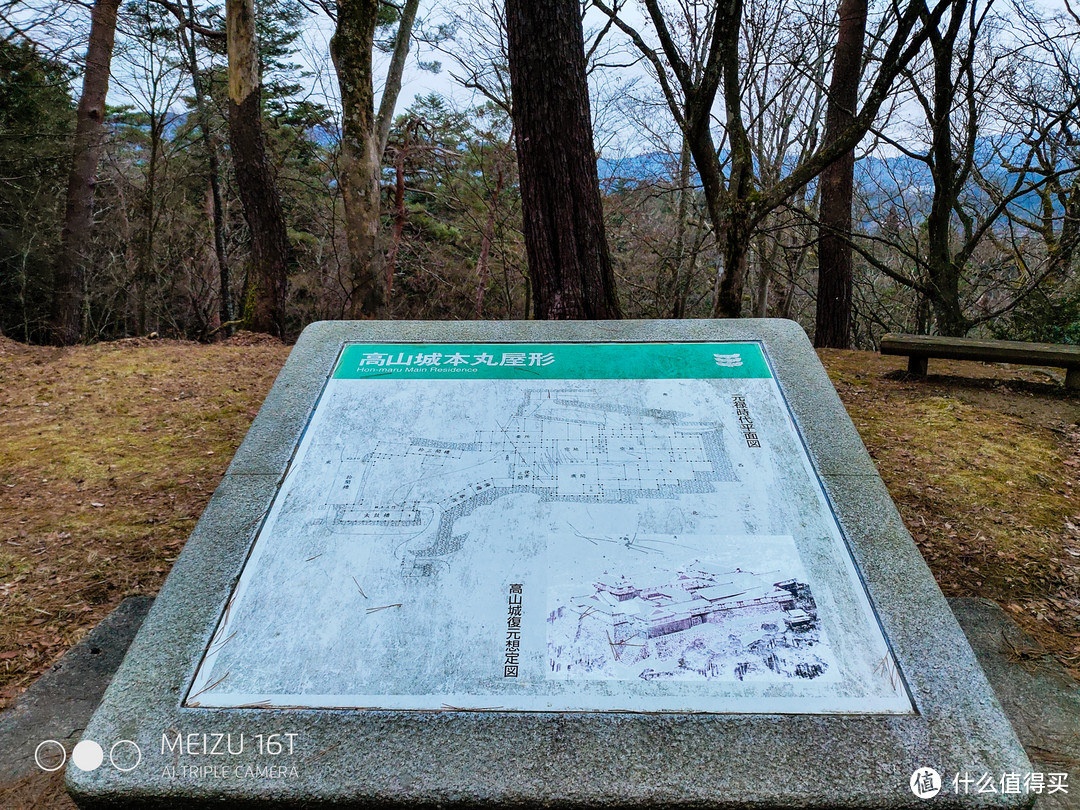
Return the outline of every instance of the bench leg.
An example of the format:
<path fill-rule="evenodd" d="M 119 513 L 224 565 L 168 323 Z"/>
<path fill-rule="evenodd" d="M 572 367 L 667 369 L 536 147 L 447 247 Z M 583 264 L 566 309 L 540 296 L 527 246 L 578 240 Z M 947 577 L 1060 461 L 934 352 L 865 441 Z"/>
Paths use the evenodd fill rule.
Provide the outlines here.
<path fill-rule="evenodd" d="M 908 362 L 908 374 L 915 376 L 926 376 L 928 365 L 928 357 L 910 356 Z"/>
<path fill-rule="evenodd" d="M 1080 366 L 1075 366 L 1067 369 L 1066 373 L 1065 384 L 1066 389 L 1076 390 L 1080 390 Z"/>

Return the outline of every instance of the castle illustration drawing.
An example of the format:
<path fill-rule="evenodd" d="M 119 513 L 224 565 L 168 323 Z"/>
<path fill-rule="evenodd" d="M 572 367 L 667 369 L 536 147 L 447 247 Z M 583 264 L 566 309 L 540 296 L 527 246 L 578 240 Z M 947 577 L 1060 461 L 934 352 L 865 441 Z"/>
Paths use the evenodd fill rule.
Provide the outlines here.
<path fill-rule="evenodd" d="M 818 623 L 817 608 L 809 585 L 795 577 L 781 578 L 777 572 L 762 574 L 737 568 L 727 572 L 696 560 L 662 584 L 639 587 L 630 577 L 608 575 L 594 584 L 593 591 L 554 608 L 549 615 L 548 652 L 551 673 L 569 678 L 624 677 L 682 679 L 813 678 L 821 676 L 829 666 Z"/>

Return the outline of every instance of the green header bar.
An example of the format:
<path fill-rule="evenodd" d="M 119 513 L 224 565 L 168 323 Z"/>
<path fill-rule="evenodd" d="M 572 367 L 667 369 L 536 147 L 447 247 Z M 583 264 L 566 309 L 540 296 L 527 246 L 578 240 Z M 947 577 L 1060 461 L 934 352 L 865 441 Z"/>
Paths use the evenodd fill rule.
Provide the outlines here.
<path fill-rule="evenodd" d="M 418 378 L 425 379 L 655 379 L 768 378 L 772 376 L 760 344 L 755 342 L 720 342 L 716 343 L 625 343 L 465 344 L 346 344 L 333 375 L 334 379 Z"/>

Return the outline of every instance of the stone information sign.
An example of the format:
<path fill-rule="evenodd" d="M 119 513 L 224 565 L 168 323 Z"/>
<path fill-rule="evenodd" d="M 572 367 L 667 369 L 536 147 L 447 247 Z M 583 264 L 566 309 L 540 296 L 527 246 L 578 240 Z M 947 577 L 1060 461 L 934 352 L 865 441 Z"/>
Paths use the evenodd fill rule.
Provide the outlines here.
<path fill-rule="evenodd" d="M 723 712 L 909 712 L 913 708 L 760 342 L 345 345 L 186 699 L 185 706 L 296 706 L 393 709 L 612 710 Z"/>
<path fill-rule="evenodd" d="M 145 808 L 517 808 L 521 810 L 807 808 L 1025 807 L 1034 796 L 1007 790 L 1032 768 L 801 327 L 787 320 L 591 322 L 322 322 L 304 331 L 183 550 L 82 738 L 102 750 L 101 762 L 68 765 L 67 788 L 82 810 Z M 960 773 L 1001 786 L 996 792 L 963 793 Z"/>

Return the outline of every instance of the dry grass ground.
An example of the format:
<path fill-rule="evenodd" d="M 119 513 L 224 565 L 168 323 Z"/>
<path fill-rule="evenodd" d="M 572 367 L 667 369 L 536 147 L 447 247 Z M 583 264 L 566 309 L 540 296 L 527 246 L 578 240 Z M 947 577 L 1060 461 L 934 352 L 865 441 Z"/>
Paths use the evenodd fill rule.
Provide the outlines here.
<path fill-rule="evenodd" d="M 166 341 L 137 340 L 68 349 L 26 347 L 0 338 L 0 708 L 11 700 L 127 595 L 156 593 L 287 355 L 288 348 L 248 336 L 212 346 Z M 998 601 L 1072 672 L 1080 676 L 1080 396 L 1063 392 L 1060 374 L 970 363 L 932 362 L 928 381 L 905 380 L 901 358 L 882 358 L 873 353 L 825 351 L 821 357 L 916 540 L 946 595 L 981 595 Z M 38 777 L 0 791 L 0 808 L 71 808 L 56 779 Z"/>
<path fill-rule="evenodd" d="M 156 593 L 259 407 L 289 350 L 281 344 L 204 346 L 166 341 L 129 341 L 68 349 L 27 347 L 6 340 L 0 346 L 0 708 L 128 595 Z"/>
<path fill-rule="evenodd" d="M 923 381 L 906 379 L 904 358 L 884 358 L 872 353 L 824 351 L 821 358 L 918 546 L 946 596 L 985 596 L 998 602 L 1075 676 L 1080 678 L 1080 394 L 1063 390 L 1061 373 L 967 362 L 931 361 L 931 376 Z"/>

